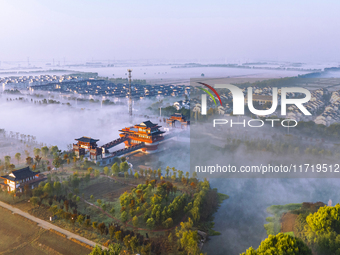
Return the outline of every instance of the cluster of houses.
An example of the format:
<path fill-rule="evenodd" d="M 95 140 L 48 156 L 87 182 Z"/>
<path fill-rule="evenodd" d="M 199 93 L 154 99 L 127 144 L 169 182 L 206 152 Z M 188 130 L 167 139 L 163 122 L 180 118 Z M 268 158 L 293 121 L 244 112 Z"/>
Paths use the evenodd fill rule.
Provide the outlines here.
<path fill-rule="evenodd" d="M 60 76 L 54 75 L 39 75 L 37 76 L 32 76 L 10 77 L 4 77 L 0 78 L 0 85 L 2 86 L 3 90 L 3 92 L 6 88 L 6 86 L 16 89 L 25 89 L 32 86 L 45 85 L 51 83 L 57 83 L 55 82 L 61 83 L 67 81 L 76 81 L 82 79 L 80 78 L 75 76 L 65 75 Z"/>
<path fill-rule="evenodd" d="M 99 79 L 84 79 L 82 80 L 74 80 L 63 82 L 52 82 L 44 85 L 40 85 L 30 86 L 30 91 L 40 90 L 45 91 L 56 92 L 69 93 L 81 95 L 110 96 L 118 98 L 122 98 L 129 97 L 129 83 L 115 83 L 107 80 Z M 188 95 L 190 94 L 190 87 L 182 85 L 150 85 L 134 83 L 131 86 L 131 97 L 134 99 L 141 99 L 145 97 L 162 96 L 177 96 L 185 94 Z"/>
<path fill-rule="evenodd" d="M 325 96 L 329 93 L 327 89 L 318 89 L 316 90 L 310 91 L 311 93 L 311 98 L 308 102 L 304 104 L 305 108 L 313 115 L 311 116 L 307 116 L 301 113 L 301 111 L 294 105 L 292 105 L 287 108 L 288 110 L 287 116 L 291 119 L 295 119 L 297 121 L 309 121 L 314 120 L 316 124 L 316 118 L 315 117 L 319 110 L 326 106 L 327 103 L 325 99 L 324 100 Z M 293 97 L 300 96 L 300 94 L 298 93 L 294 93 L 297 95 L 293 95 Z"/>
<path fill-rule="evenodd" d="M 179 100 L 181 101 L 177 101 L 172 105 L 177 109 L 175 110 L 179 110 L 183 108 L 186 109 L 190 109 L 190 100 Z"/>
<path fill-rule="evenodd" d="M 336 91 L 332 92 L 331 97 L 329 101 L 330 104 L 327 105 L 321 115 L 317 116 L 315 120 L 313 121 L 317 124 L 321 124 L 327 126 L 328 126 L 334 123 L 340 123 L 340 91 Z"/>
<path fill-rule="evenodd" d="M 304 115 L 294 104 L 287 107 L 287 117 L 290 119 L 294 119 L 297 121 L 313 121 L 317 124 L 328 126 L 334 123 L 340 123 L 340 91 L 329 92 L 326 88 L 311 90 L 311 98 L 308 102 L 304 104 L 305 108 L 313 115 L 309 116 Z M 232 111 L 232 95 L 230 91 L 224 94 L 220 94 L 221 100 L 223 104 L 222 106 L 218 105 L 217 108 L 211 98 L 207 96 L 207 108 L 216 108 L 216 112 L 221 115 L 229 115 Z M 253 87 L 253 102 L 256 102 L 260 105 L 264 105 L 267 103 L 272 103 L 272 89 L 268 87 L 261 88 L 257 87 Z M 191 99 L 192 111 L 201 113 L 201 101 L 200 97 Z M 287 98 L 298 98 L 305 96 L 300 93 L 287 93 Z M 280 112 L 276 111 L 271 115 L 276 116 L 280 116 Z M 278 89 L 279 98 L 278 100 L 280 104 L 281 89 Z M 244 87 L 243 92 L 246 98 L 247 91 Z M 218 99 L 214 94 L 216 100 Z"/>

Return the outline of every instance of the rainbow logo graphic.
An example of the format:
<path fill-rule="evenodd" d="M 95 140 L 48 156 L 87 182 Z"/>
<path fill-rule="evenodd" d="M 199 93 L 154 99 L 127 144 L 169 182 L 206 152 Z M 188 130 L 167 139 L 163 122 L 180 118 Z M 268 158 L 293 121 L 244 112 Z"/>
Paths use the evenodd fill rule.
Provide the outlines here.
<path fill-rule="evenodd" d="M 202 115 L 206 115 L 207 113 L 207 101 L 206 94 L 202 94 L 201 97 L 201 113 Z M 211 86 L 207 84 L 201 82 L 197 82 L 200 84 L 208 88 L 212 91 L 214 92 L 214 93 L 217 97 L 222 107 L 222 102 L 220 97 L 216 90 Z M 199 87 L 197 87 L 201 90 L 205 92 L 211 97 L 214 102 L 214 103 L 217 107 L 217 103 L 213 95 L 209 90 Z"/>

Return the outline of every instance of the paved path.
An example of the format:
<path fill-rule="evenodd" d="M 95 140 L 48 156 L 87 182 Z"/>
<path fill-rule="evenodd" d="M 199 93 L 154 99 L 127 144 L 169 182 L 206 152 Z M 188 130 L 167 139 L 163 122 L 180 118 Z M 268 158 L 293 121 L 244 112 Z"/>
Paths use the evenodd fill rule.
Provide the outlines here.
<path fill-rule="evenodd" d="M 59 227 L 52 224 L 48 222 L 33 216 L 28 213 L 23 211 L 8 204 L 0 201 L 0 206 L 9 210 L 16 214 L 20 215 L 35 222 L 41 227 L 47 229 L 52 229 L 66 235 L 68 239 L 73 238 L 94 247 L 96 243 L 83 237 L 78 235 Z M 106 249 L 103 245 L 101 249 Z"/>

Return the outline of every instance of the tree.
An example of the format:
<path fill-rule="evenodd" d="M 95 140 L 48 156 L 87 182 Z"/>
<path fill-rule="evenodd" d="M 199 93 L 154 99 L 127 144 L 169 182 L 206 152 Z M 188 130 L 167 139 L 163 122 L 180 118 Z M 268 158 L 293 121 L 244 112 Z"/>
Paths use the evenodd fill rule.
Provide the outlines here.
<path fill-rule="evenodd" d="M 135 228 L 136 227 L 138 226 L 138 221 L 139 221 L 137 216 L 134 216 L 132 220 L 132 222 Z"/>
<path fill-rule="evenodd" d="M 185 250 L 186 254 L 192 254 L 194 255 L 199 254 L 198 242 L 198 238 L 197 231 L 193 231 L 192 229 L 193 225 L 191 218 L 190 219 L 189 217 L 187 222 L 181 222 L 180 224 L 180 228 L 176 228 L 176 235 L 178 239 L 179 245 L 181 249 Z"/>
<path fill-rule="evenodd" d="M 168 236 L 168 240 L 169 244 L 172 244 L 173 240 L 173 237 L 171 232 Z"/>
<path fill-rule="evenodd" d="M 200 211 L 199 207 L 196 206 L 194 207 L 190 210 L 191 215 L 192 215 L 195 222 L 198 222 L 200 218 Z"/>
<path fill-rule="evenodd" d="M 163 222 L 163 226 L 166 228 L 171 228 L 173 224 L 173 219 L 171 218 L 169 218 Z"/>
<path fill-rule="evenodd" d="M 35 156 L 35 160 L 37 164 L 38 166 L 42 158 L 38 155 Z"/>
<path fill-rule="evenodd" d="M 45 146 L 41 148 L 41 150 L 43 157 L 45 157 L 46 158 L 49 151 L 48 147 L 46 146 Z"/>
<path fill-rule="evenodd" d="M 183 175 L 183 171 L 179 170 L 178 171 L 178 179 L 181 180 Z"/>
<path fill-rule="evenodd" d="M 6 156 L 4 157 L 5 161 L 5 164 L 10 165 L 11 156 L 10 158 L 10 156 Z"/>
<path fill-rule="evenodd" d="M 115 213 L 115 208 L 113 206 L 110 210 L 110 212 L 113 216 Z"/>
<path fill-rule="evenodd" d="M 111 225 L 109 228 L 110 239 L 112 240 L 114 236 L 115 231 L 116 229 L 114 225 Z"/>
<path fill-rule="evenodd" d="M 52 192 L 52 187 L 50 183 L 48 183 L 50 182 L 46 183 L 43 189 L 44 192 L 50 195 Z"/>
<path fill-rule="evenodd" d="M 34 207 L 37 203 L 38 203 L 39 199 L 38 197 L 32 197 L 31 196 L 30 201 Z"/>
<path fill-rule="evenodd" d="M 148 219 L 146 223 L 149 228 L 149 229 L 153 229 L 155 225 L 155 221 L 152 217 Z"/>
<path fill-rule="evenodd" d="M 105 228 L 106 229 L 105 223 L 100 223 L 99 225 L 98 223 L 98 228 L 102 236 L 105 232 Z"/>
<path fill-rule="evenodd" d="M 54 182 L 53 184 L 53 188 L 56 193 L 59 194 L 59 193 L 61 189 L 61 183 L 59 182 Z"/>
<path fill-rule="evenodd" d="M 27 157 L 26 160 L 26 164 L 28 165 L 32 165 L 33 161 L 34 160 L 30 157 Z"/>
<path fill-rule="evenodd" d="M 123 222 L 126 222 L 128 217 L 126 210 L 125 212 L 124 210 L 121 214 L 121 218 Z"/>
<path fill-rule="evenodd" d="M 134 254 L 136 249 L 137 249 L 139 242 L 136 236 L 132 236 L 130 240 L 130 245 L 131 249 L 133 252 Z"/>
<path fill-rule="evenodd" d="M 91 219 L 86 219 L 84 222 L 84 226 L 88 228 L 89 227 L 91 223 Z"/>
<path fill-rule="evenodd" d="M 90 175 L 93 171 L 93 168 L 91 167 L 90 166 L 87 170 Z"/>
<path fill-rule="evenodd" d="M 35 156 L 39 156 L 41 151 L 39 148 L 34 148 L 34 150 L 33 151 Z"/>
<path fill-rule="evenodd" d="M 101 199 L 97 199 L 97 204 L 98 202 L 99 206 L 101 206 L 102 200 Z"/>
<path fill-rule="evenodd" d="M 339 222 L 340 214 L 340 205 L 338 204 L 333 207 L 328 206 L 320 207 L 316 213 L 308 215 L 306 219 L 306 221 L 311 229 L 311 230 L 317 234 L 324 233 L 328 233 L 334 231 L 339 234 L 340 234 L 340 220 Z"/>
<path fill-rule="evenodd" d="M 120 171 L 123 172 L 127 172 L 129 168 L 129 166 L 127 162 L 125 161 L 121 163 L 120 166 Z"/>
<path fill-rule="evenodd" d="M 110 171 L 108 167 L 104 167 L 104 173 L 105 175 L 109 175 Z"/>
<path fill-rule="evenodd" d="M 120 231 L 116 231 L 115 234 L 115 238 L 118 242 L 121 241 L 122 236 L 122 232 Z"/>
<path fill-rule="evenodd" d="M 130 248 L 130 239 L 131 241 L 130 235 L 126 235 L 123 239 L 123 242 L 126 248 L 127 247 L 129 250 Z"/>
<path fill-rule="evenodd" d="M 92 222 L 92 225 L 93 229 L 97 229 L 98 223 L 99 222 Z"/>
<path fill-rule="evenodd" d="M 278 255 L 282 254 L 297 255 L 313 255 L 310 249 L 301 239 L 282 233 L 280 233 L 275 236 L 274 235 L 270 235 L 262 242 L 257 250 L 255 250 L 251 247 L 244 253 L 240 255 L 262 255 L 269 254 Z"/>
<path fill-rule="evenodd" d="M 85 218 L 83 215 L 79 215 L 77 218 L 77 223 L 78 221 L 79 225 L 83 225 L 81 224 L 84 222 Z"/>
<path fill-rule="evenodd" d="M 122 249 L 122 246 L 120 244 L 116 243 L 115 244 L 111 244 L 109 245 L 107 250 L 102 250 L 102 248 L 101 247 L 97 245 L 95 246 L 90 254 L 91 255 L 119 255 Z"/>
<path fill-rule="evenodd" d="M 19 165 L 19 163 L 21 158 L 21 154 L 20 153 L 16 153 L 15 156 L 15 157 L 18 162 Z"/>
<path fill-rule="evenodd" d="M 58 155 L 59 151 L 59 148 L 56 146 L 52 146 L 51 149 L 51 153 L 53 154 L 57 153 Z"/>
<path fill-rule="evenodd" d="M 58 207 L 59 206 L 55 205 L 50 207 L 50 210 L 52 213 L 54 217 L 58 211 Z"/>
<path fill-rule="evenodd" d="M 112 172 L 114 175 L 118 175 L 119 171 L 119 169 L 120 169 L 118 164 L 117 163 L 117 162 L 113 164 L 111 168 Z"/>
<path fill-rule="evenodd" d="M 139 176 L 137 171 L 134 175 L 135 178 L 138 179 L 139 179 Z"/>
<path fill-rule="evenodd" d="M 54 157 L 53 163 L 52 161 L 53 166 L 57 169 L 60 167 L 62 162 L 61 161 L 60 157 L 56 157 L 55 159 Z"/>
<path fill-rule="evenodd" d="M 95 177 L 99 177 L 100 175 L 100 171 L 96 169 L 94 175 Z"/>

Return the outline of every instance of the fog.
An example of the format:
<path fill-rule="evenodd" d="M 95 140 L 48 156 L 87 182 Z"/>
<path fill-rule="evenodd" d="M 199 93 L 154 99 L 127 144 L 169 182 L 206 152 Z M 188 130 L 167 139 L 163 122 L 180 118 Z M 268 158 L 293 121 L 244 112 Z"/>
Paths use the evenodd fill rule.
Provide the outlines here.
<path fill-rule="evenodd" d="M 272 205 L 281 205 L 291 203 L 314 202 L 320 201 L 326 204 L 331 199 L 333 204 L 340 203 L 339 178 L 305 178 L 313 176 L 303 172 L 302 178 L 294 178 L 295 174 L 289 174 L 290 179 L 280 178 L 282 175 L 275 173 L 274 178 L 265 177 L 261 178 L 250 178 L 253 174 L 236 174 L 237 178 L 228 178 L 228 173 L 206 174 L 198 173 L 199 178 L 207 177 L 211 184 L 211 188 L 218 188 L 219 192 L 229 195 L 231 197 L 224 201 L 218 211 L 214 214 L 215 230 L 221 232 L 221 236 L 213 236 L 204 246 L 203 251 L 215 255 L 236 255 L 246 251 L 251 246 L 256 249 L 267 236 L 264 226 L 266 217 L 271 216 L 266 212 L 266 208 Z M 245 146 L 241 145 L 234 151 L 222 150 L 228 138 L 235 139 L 256 140 L 260 139 L 274 142 L 279 141 L 289 143 L 293 145 L 310 146 L 309 142 L 302 138 L 303 134 L 297 130 L 291 130 L 291 136 L 285 136 L 286 130 L 268 127 L 257 129 L 238 127 L 233 129 L 227 126 L 217 129 L 211 128 L 212 124 L 208 122 L 208 130 L 204 124 L 197 125 L 191 124 L 191 172 L 194 165 L 241 165 L 280 164 L 291 165 L 289 164 L 320 163 L 323 159 L 328 165 L 332 162 L 337 163 L 336 155 L 325 159 L 315 156 L 297 155 L 284 153 L 276 154 L 269 151 L 264 152 L 259 149 L 253 150 L 247 150 Z M 311 146 L 324 146 L 335 152 L 334 145 L 337 141 L 329 141 L 322 143 L 316 143 Z M 313 140 L 322 138 L 314 135 Z M 235 121 L 238 117 L 233 117 Z M 242 122 L 242 116 L 239 121 Z"/>
<path fill-rule="evenodd" d="M 213 237 L 205 244 L 204 251 L 216 255 L 236 255 L 242 253 L 251 246 L 256 249 L 259 245 L 267 236 L 263 225 L 266 224 L 265 218 L 271 215 L 266 213 L 266 208 L 272 205 L 321 201 L 327 204 L 328 200 L 332 198 L 333 204 L 340 203 L 340 192 L 338 188 L 340 183 L 340 179 L 229 179 L 225 178 L 219 179 L 211 178 L 210 180 L 212 187 L 216 187 L 221 192 L 230 196 L 230 198 L 224 202 L 215 215 L 215 230 L 221 232 L 222 235 Z"/>
<path fill-rule="evenodd" d="M 56 145 L 61 149 L 65 150 L 68 144 L 75 143 L 74 139 L 84 136 L 100 139 L 97 145 L 102 145 L 115 139 L 119 138 L 119 129 L 132 125 L 128 116 L 128 109 L 127 105 L 120 105 L 104 106 L 100 109 L 100 103 L 79 103 L 76 108 L 75 101 L 71 101 L 72 106 L 52 104 L 44 105 L 34 104 L 30 102 L 12 101 L 7 102 L 4 96 L 0 99 L 0 107 L 1 111 L 0 118 L 0 127 L 8 131 L 19 132 L 24 134 L 36 136 L 37 142 L 49 145 Z M 148 119 L 141 117 L 134 117 L 133 124 L 137 124 Z M 142 110 L 144 106 L 151 104 L 149 100 L 145 100 L 138 105 Z M 43 100 L 40 98 L 35 98 L 35 100 Z M 151 119 L 152 122 L 158 119 Z"/>

